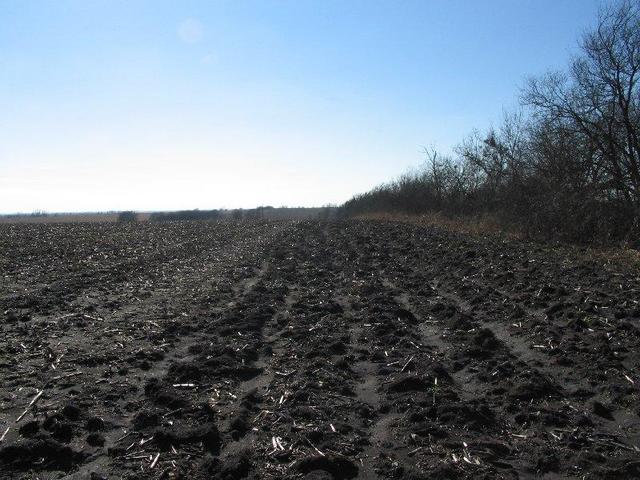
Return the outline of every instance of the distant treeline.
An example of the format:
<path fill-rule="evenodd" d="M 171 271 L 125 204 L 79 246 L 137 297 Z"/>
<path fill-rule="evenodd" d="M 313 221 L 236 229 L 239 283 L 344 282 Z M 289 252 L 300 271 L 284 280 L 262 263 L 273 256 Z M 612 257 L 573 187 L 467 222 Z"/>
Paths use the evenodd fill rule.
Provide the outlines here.
<path fill-rule="evenodd" d="M 157 222 L 182 221 L 215 221 L 219 220 L 242 221 L 255 221 L 266 220 L 270 221 L 289 220 L 306 220 L 317 219 L 326 220 L 336 215 L 337 207 L 332 205 L 321 207 L 280 207 L 264 206 L 248 209 L 237 209 L 191 210 L 156 212 L 139 212 L 133 211 L 105 212 L 63 213 L 51 213 L 40 211 L 30 213 L 8 214 L 0 215 L 0 223 L 36 223 L 109 222 L 131 223 L 148 221 Z"/>
<path fill-rule="evenodd" d="M 199 210 L 187 210 L 168 212 L 155 212 L 150 214 L 149 221 L 155 222 L 189 220 L 217 220 L 222 218 L 222 212 L 219 210 Z"/>
<path fill-rule="evenodd" d="M 225 209 L 203 210 L 187 210 L 163 212 L 154 212 L 148 215 L 148 220 L 152 222 L 191 221 L 238 220 L 254 221 L 259 220 L 284 220 L 327 219 L 335 214 L 336 206 L 327 206 L 319 208 L 284 207 L 261 206 L 250 209 L 239 209 L 229 210 Z M 124 211 L 119 213 L 118 222 L 134 222 L 140 220 L 138 213 L 131 211 Z"/>
<path fill-rule="evenodd" d="M 430 150 L 424 167 L 349 200 L 341 209 L 343 214 L 354 215 L 370 212 L 399 212 L 417 214 L 437 211 L 452 216 L 489 214 L 505 224 L 513 224 L 526 233 L 582 242 L 600 241 L 606 243 L 624 240 L 640 241 L 640 107 L 640 1 L 624 1 L 602 10 L 596 27 L 581 38 L 580 53 L 565 70 L 529 79 L 522 90 L 521 109 L 516 113 L 506 115 L 501 125 L 482 134 L 475 131 L 458 146 L 453 156 L 444 156 Z"/>
<path fill-rule="evenodd" d="M 172 221 L 184 221 L 219 220 L 225 218 L 229 218 L 237 220 L 246 219 L 263 219 L 266 211 L 274 210 L 274 207 L 268 206 L 265 207 L 259 207 L 252 209 L 220 210 L 188 210 L 164 212 L 157 212 L 151 213 L 149 220 L 153 222 Z"/>

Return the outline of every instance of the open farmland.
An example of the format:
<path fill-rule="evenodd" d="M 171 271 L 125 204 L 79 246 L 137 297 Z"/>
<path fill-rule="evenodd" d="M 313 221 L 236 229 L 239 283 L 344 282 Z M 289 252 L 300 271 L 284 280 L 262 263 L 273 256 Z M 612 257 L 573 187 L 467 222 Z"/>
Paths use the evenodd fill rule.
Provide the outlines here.
<path fill-rule="evenodd" d="M 499 239 L 472 237 L 414 225 L 371 221 L 317 222 L 114 224 L 101 223 L 0 225 L 0 437 L 0 478 L 33 478 L 345 479 L 500 478 L 640 478 L 640 370 L 640 279 L 635 268 L 610 265 L 577 251 Z"/>

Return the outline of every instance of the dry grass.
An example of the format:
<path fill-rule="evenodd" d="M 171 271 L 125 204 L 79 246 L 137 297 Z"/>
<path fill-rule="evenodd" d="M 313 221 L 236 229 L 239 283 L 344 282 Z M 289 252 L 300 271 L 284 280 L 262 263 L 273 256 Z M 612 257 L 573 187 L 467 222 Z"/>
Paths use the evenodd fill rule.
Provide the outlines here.
<path fill-rule="evenodd" d="M 355 218 L 362 219 L 393 221 L 398 222 L 415 224 L 423 226 L 442 228 L 448 231 L 476 236 L 497 235 L 505 236 L 512 239 L 523 239 L 524 235 L 514 229 L 506 229 L 499 223 L 497 219 L 489 215 L 460 217 L 452 218 L 435 212 L 417 215 L 412 215 L 397 213 L 384 213 L 380 212 L 360 215 Z"/>
<path fill-rule="evenodd" d="M 582 254 L 584 257 L 592 260 L 597 263 L 601 263 L 606 267 L 610 266 L 615 267 L 620 266 L 629 267 L 640 270 L 640 251 L 624 246 L 625 247 L 609 248 L 588 248 Z"/>
<path fill-rule="evenodd" d="M 360 215 L 354 218 L 361 219 L 378 220 L 399 222 L 439 228 L 449 231 L 479 237 L 490 235 L 496 235 L 516 241 L 530 241 L 522 231 L 518 231 L 516 227 L 506 228 L 495 218 L 489 215 L 460 217 L 452 218 L 439 213 L 432 213 L 417 215 L 411 215 L 399 213 L 387 213 L 381 212 Z M 630 268 L 640 270 L 640 251 L 627 246 L 601 247 L 591 246 L 582 248 L 570 245 L 552 244 L 554 248 L 564 249 L 568 257 L 578 257 L 583 260 L 589 260 L 601 265 L 605 268 Z"/>

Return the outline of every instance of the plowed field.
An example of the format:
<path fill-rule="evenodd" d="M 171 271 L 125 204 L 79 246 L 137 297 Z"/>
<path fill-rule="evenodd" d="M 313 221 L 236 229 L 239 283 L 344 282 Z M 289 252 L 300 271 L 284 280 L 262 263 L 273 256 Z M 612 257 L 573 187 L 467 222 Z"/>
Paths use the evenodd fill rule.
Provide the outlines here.
<path fill-rule="evenodd" d="M 222 479 L 258 478 L 277 479 L 640 478 L 640 277 L 632 267 L 607 265 L 572 248 L 560 249 L 492 237 L 477 238 L 419 226 L 387 222 L 328 222 L 0 225 L 0 478 L 139 479 L 153 478 Z"/>

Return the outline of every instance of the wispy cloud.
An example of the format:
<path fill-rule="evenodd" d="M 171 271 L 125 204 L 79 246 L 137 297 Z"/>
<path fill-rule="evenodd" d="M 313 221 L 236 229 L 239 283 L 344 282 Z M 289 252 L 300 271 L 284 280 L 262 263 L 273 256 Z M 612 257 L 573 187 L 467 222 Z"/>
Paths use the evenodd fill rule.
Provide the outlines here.
<path fill-rule="evenodd" d="M 192 44 L 197 43 L 203 39 L 204 33 L 204 28 L 202 24 L 199 20 L 192 18 L 188 18 L 179 23 L 177 30 L 177 34 L 181 41 L 185 43 Z"/>
<path fill-rule="evenodd" d="M 200 63 L 203 65 L 208 65 L 212 64 L 215 60 L 215 56 L 212 54 L 206 54 L 201 58 Z"/>

